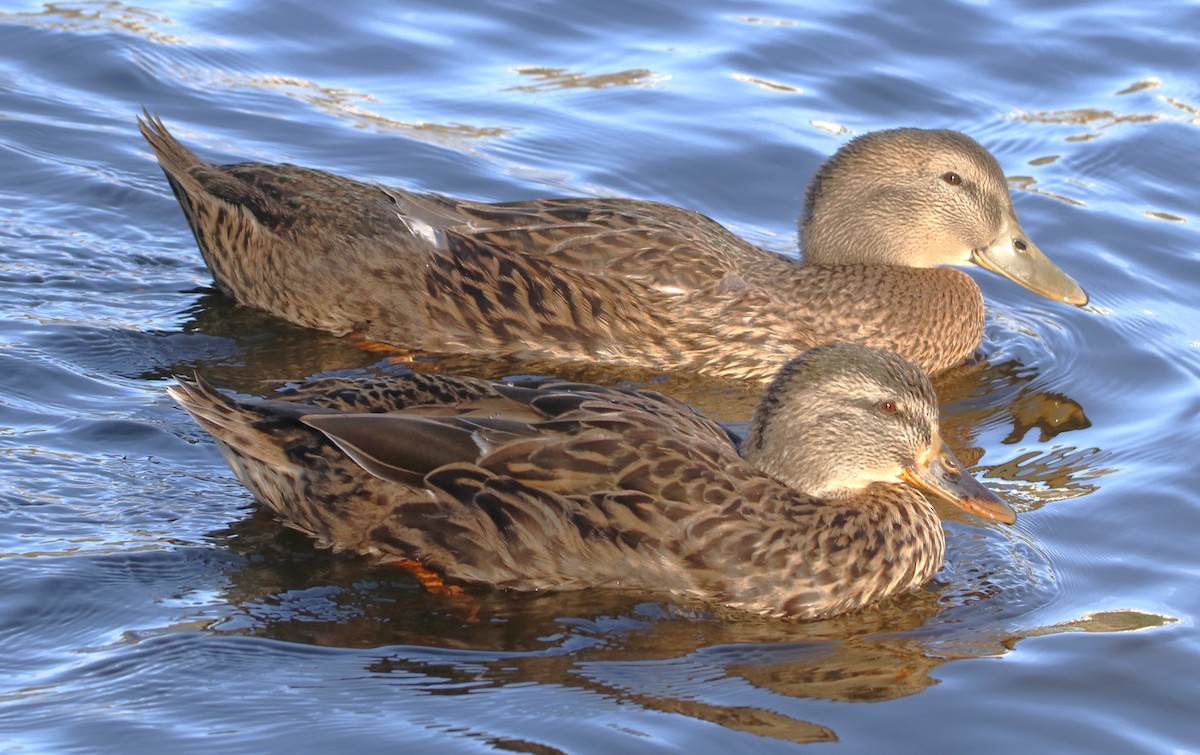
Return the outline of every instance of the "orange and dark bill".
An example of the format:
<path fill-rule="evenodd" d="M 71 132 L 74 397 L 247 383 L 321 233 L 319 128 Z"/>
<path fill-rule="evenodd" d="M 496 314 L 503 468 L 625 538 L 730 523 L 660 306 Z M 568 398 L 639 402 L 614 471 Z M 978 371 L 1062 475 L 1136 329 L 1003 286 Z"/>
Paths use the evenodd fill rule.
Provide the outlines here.
<path fill-rule="evenodd" d="M 901 479 L 914 487 L 933 494 L 978 517 L 1007 524 L 1015 524 L 1016 514 L 1009 506 L 966 471 L 950 450 L 939 437 L 935 437 L 928 456 L 910 468 L 906 468 L 901 474 Z"/>

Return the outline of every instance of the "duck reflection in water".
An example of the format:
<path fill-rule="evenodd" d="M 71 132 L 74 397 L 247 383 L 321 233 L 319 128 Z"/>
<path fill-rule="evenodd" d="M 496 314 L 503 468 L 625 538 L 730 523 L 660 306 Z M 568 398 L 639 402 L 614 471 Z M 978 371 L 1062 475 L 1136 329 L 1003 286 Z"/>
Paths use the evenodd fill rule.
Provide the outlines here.
<path fill-rule="evenodd" d="M 838 741 L 828 709 L 809 701 L 878 702 L 915 695 L 937 683 L 938 667 L 958 660 L 1005 655 L 1025 638 L 1067 632 L 1124 632 L 1172 623 L 1173 619 L 1131 611 L 1100 612 L 1049 625 L 1039 624 L 1030 616 L 1055 598 L 1056 585 L 1043 555 L 1027 547 L 1014 551 L 1005 530 L 991 529 L 980 568 L 853 613 L 816 622 L 731 621 L 696 606 L 647 602 L 644 596 L 609 590 L 541 594 L 473 590 L 473 621 L 465 618 L 459 598 L 428 592 L 404 573 L 356 557 L 336 557 L 314 550 L 306 537 L 277 525 L 262 512 L 213 535 L 218 543 L 244 559 L 228 576 L 232 584 L 224 596 L 234 613 L 213 623 L 210 629 L 359 653 L 368 679 L 431 694 L 452 695 L 531 684 L 586 691 L 644 709 L 680 715 L 786 742 Z M 994 593 L 986 601 L 965 597 L 988 591 Z"/>

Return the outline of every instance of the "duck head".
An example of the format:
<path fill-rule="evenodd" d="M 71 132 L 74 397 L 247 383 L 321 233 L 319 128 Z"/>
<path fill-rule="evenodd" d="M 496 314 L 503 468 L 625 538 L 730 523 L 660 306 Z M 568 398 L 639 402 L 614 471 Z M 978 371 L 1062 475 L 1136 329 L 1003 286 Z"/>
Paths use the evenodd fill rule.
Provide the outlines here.
<path fill-rule="evenodd" d="M 967 472 L 940 438 L 937 400 L 929 380 L 918 368 L 896 354 L 856 344 L 837 343 L 814 348 L 787 363 L 769 386 L 754 415 L 741 449 L 746 459 L 796 490 L 820 498 L 842 498 L 857 495 L 874 483 L 903 484 L 931 493 L 981 518 L 1010 524 L 1016 521 L 1014 511 Z"/>
<path fill-rule="evenodd" d="M 867 133 L 849 142 L 823 164 L 809 185 L 800 226 L 801 246 L 808 264 L 885 264 L 915 267 L 973 264 L 988 269 L 1048 298 L 1080 306 L 1087 304 L 1087 293 L 1032 242 L 1018 220 L 1002 169 L 996 159 L 976 141 L 957 131 L 904 128 Z"/>

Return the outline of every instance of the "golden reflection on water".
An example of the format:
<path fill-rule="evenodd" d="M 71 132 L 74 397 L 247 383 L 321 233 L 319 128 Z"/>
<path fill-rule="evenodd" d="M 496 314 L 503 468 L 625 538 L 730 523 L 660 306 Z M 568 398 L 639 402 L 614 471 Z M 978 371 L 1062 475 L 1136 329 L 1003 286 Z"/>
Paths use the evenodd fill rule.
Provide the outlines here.
<path fill-rule="evenodd" d="M 1179 98 L 1175 97 L 1164 97 L 1159 98 L 1165 103 L 1183 112 L 1188 119 L 1188 122 L 1192 124 L 1200 124 L 1200 107 L 1186 102 Z"/>
<path fill-rule="evenodd" d="M 1188 221 L 1185 217 L 1159 211 L 1144 211 L 1142 215 L 1153 219 L 1164 220 L 1170 222 L 1185 223 Z"/>
<path fill-rule="evenodd" d="M 1161 79 L 1154 77 L 1150 77 L 1135 82 L 1122 89 L 1118 90 L 1115 94 L 1119 96 L 1133 93 L 1149 89 L 1154 89 L 1159 88 L 1162 84 Z"/>
<path fill-rule="evenodd" d="M 1011 190 L 1017 190 L 1040 195 L 1066 203 L 1073 206 L 1082 207 L 1088 206 L 1084 201 L 1058 193 L 1037 188 L 1038 181 L 1035 177 L 1024 175 L 1007 176 L 1008 184 Z M 1039 158 L 1043 163 L 1050 160 L 1050 158 Z M 1037 160 L 1032 160 L 1030 164 L 1039 164 Z"/>
<path fill-rule="evenodd" d="M 500 137 L 509 132 L 507 128 L 492 126 L 479 126 L 457 123 L 407 122 L 388 117 L 364 106 L 364 103 L 375 103 L 379 101 L 374 95 L 346 88 L 328 87 L 309 80 L 275 75 L 250 75 L 221 71 L 213 74 L 224 87 L 272 90 L 302 101 L 325 113 L 350 121 L 353 127 L 370 130 L 379 133 L 399 133 L 428 142 L 442 144 L 457 144 L 461 141 Z"/>
<path fill-rule="evenodd" d="M 731 75 L 735 80 L 755 85 L 768 90 L 786 93 L 802 93 L 805 91 L 800 87 L 786 84 L 745 74 L 735 73 Z"/>
<path fill-rule="evenodd" d="M 0 12 L 0 21 L 76 33 L 105 32 L 129 33 L 158 44 L 186 45 L 187 41 L 181 37 L 163 32 L 159 28 L 172 25 L 171 19 L 149 10 L 110 0 L 97 1 L 45 3 L 40 11 Z"/>
<path fill-rule="evenodd" d="M 780 698 L 867 703 L 909 697 L 937 683 L 936 670 L 948 661 L 1003 656 L 1024 639 L 1068 632 L 1124 632 L 1164 626 L 1177 619 L 1131 610 L 1109 610 L 1043 625 L 1011 630 L 985 614 L 974 629 L 940 619 L 946 601 L 936 588 L 899 596 L 859 613 L 823 621 L 793 622 L 719 616 L 698 607 L 664 605 L 617 591 L 587 591 L 556 594 L 523 594 L 484 590 L 471 591 L 469 611 L 460 598 L 427 594 L 403 571 L 313 550 L 302 535 L 282 530 L 260 514 L 213 535 L 221 546 L 248 557 L 221 598 L 235 608 L 233 614 L 209 624 L 208 629 L 326 647 L 379 649 L 379 655 L 363 665 L 371 675 L 399 675 L 434 694 L 465 694 L 480 688 L 533 683 L 579 689 L 654 711 L 677 713 L 732 729 L 792 742 L 837 741 L 837 731 L 822 723 L 788 716 Z"/>
<path fill-rule="evenodd" d="M 1150 123 L 1164 119 L 1165 115 L 1161 113 L 1130 113 L 1124 114 L 1111 110 L 1087 108 L 1079 108 L 1056 111 L 1039 111 L 1029 112 L 1019 111 L 1013 115 L 1014 119 L 1029 123 L 1062 124 L 1082 125 L 1092 127 L 1093 131 L 1065 137 L 1068 142 L 1092 140 L 1101 136 L 1099 132 L 1117 125 Z"/>
<path fill-rule="evenodd" d="M 439 123 L 423 121 L 404 121 L 386 116 L 368 106 L 380 102 L 373 94 L 343 87 L 330 87 L 311 80 L 288 76 L 251 74 L 202 66 L 175 63 L 169 69 L 155 68 L 158 75 L 169 73 L 190 87 L 212 90 L 268 90 L 299 100 L 324 113 L 348 121 L 352 127 L 384 134 L 401 132 L 407 137 L 430 143 L 462 149 L 471 142 L 502 137 L 513 130 L 498 126 L 479 126 L 461 123 Z"/>
<path fill-rule="evenodd" d="M 1056 392 L 1023 390 L 1012 403 L 1010 410 L 1014 423 L 1013 432 L 1001 442 L 1008 444 L 1020 442 L 1031 429 L 1039 430 L 1038 442 L 1045 443 L 1061 433 L 1089 428 L 1091 423 L 1080 404 L 1069 396 Z"/>
<path fill-rule="evenodd" d="M 1158 95 L 1154 100 L 1169 107 L 1160 111 L 1122 112 L 1106 108 L 1080 108 L 1060 110 L 1030 111 L 1016 111 L 1009 117 L 1019 121 L 1030 123 L 1085 126 L 1089 130 L 1063 137 L 1066 142 L 1082 142 L 1099 138 L 1105 130 L 1118 126 L 1149 123 L 1165 120 L 1173 120 L 1193 124 L 1200 124 L 1200 106 L 1191 104 L 1176 96 Z M 1134 82 L 1114 93 L 1119 96 L 1131 95 L 1159 88 L 1163 82 L 1157 77 L 1149 77 Z"/>
<path fill-rule="evenodd" d="M 385 133 L 401 133 L 426 142 L 457 147 L 468 141 L 501 137 L 511 129 L 495 126 L 479 126 L 459 123 L 409 122 L 387 117 L 366 105 L 380 101 L 370 93 L 342 87 L 332 87 L 298 77 L 278 75 L 261 75 L 184 63 L 186 58 L 147 56 L 144 52 L 138 55 L 156 76 L 172 75 L 189 88 L 214 91 L 233 89 L 270 90 L 301 101 L 324 113 L 349 120 L 354 127 Z M 74 33 L 112 32 L 130 34 L 158 44 L 180 46 L 223 43 L 190 31 L 188 35 L 166 33 L 162 28 L 174 25 L 174 21 L 161 13 L 111 0 L 93 2 L 45 3 L 40 11 L 0 12 L 0 21 Z"/>
<path fill-rule="evenodd" d="M 538 81 L 534 84 L 509 86 L 505 91 L 516 91 L 530 93 L 538 93 L 559 90 L 582 88 L 591 89 L 604 89 L 619 86 L 631 86 L 646 87 L 671 78 L 647 69 L 630 69 L 611 73 L 591 74 L 572 72 L 562 68 L 550 68 L 534 66 L 518 66 L 508 70 L 519 75 L 531 77 Z"/>

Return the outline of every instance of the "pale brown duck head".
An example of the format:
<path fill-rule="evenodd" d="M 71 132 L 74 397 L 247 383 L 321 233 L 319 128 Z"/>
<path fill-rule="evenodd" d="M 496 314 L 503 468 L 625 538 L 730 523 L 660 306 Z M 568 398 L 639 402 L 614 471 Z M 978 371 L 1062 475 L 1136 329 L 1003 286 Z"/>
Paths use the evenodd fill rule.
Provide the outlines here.
<path fill-rule="evenodd" d="M 1048 298 L 1083 307 L 1089 296 L 1032 242 L 1019 223 L 1000 164 L 985 148 L 968 136 L 955 131 L 902 128 L 868 133 L 853 139 L 823 164 L 809 186 L 800 225 L 801 244 L 807 264 L 885 264 L 924 268 L 946 265 L 979 265 Z"/>
<path fill-rule="evenodd" d="M 818 498 L 844 498 L 864 493 L 871 484 L 905 484 L 938 496 L 981 518 L 1012 524 L 1016 519 L 1014 511 L 967 472 L 940 438 L 937 401 L 929 380 L 921 371 L 899 355 L 861 345 L 838 343 L 812 349 L 787 364 L 770 384 L 753 417 L 741 450 L 746 459 L 794 489 Z"/>

